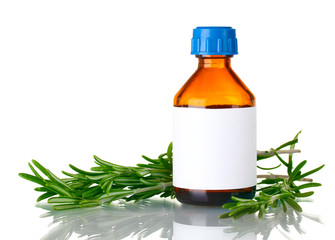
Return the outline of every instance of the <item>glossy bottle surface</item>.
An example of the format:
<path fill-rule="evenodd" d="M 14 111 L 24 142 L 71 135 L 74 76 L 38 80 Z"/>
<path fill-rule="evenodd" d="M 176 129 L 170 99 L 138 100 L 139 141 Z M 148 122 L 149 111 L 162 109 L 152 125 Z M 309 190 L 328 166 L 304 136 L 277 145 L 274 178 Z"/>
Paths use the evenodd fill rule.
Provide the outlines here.
<path fill-rule="evenodd" d="M 174 97 L 174 107 L 191 108 L 208 108 L 212 109 L 239 108 L 255 107 L 255 98 L 250 91 L 232 69 L 230 65 L 231 56 L 217 55 L 197 55 L 199 62 L 198 68 L 195 72 Z M 221 205 L 231 201 L 232 196 L 244 198 L 253 198 L 255 194 L 255 186 L 250 186 L 246 188 L 218 190 L 188 189 L 175 187 L 176 198 L 183 203 L 199 205 Z"/>
<path fill-rule="evenodd" d="M 198 69 L 196 71 L 178 92 L 175 96 L 174 101 L 174 107 L 190 107 L 213 108 L 232 108 L 251 107 L 255 106 L 255 97 L 231 68 L 231 56 L 209 55 L 210 56 L 203 55 L 197 56 L 199 59 Z"/>

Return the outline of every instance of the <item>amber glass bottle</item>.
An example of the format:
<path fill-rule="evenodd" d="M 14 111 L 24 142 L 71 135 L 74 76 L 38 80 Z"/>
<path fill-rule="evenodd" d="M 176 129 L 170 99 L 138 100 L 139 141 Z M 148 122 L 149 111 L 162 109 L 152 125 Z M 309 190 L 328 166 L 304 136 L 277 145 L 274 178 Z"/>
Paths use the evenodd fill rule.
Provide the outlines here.
<path fill-rule="evenodd" d="M 193 30 L 192 52 L 199 60 L 198 68 L 174 97 L 174 158 L 173 175 L 176 198 L 183 203 L 199 205 L 221 205 L 230 201 L 232 196 L 244 198 L 253 198 L 255 193 L 256 177 L 256 124 L 255 97 L 231 68 L 231 57 L 237 53 L 237 41 L 235 35 L 235 30 L 230 27 L 199 27 Z"/>

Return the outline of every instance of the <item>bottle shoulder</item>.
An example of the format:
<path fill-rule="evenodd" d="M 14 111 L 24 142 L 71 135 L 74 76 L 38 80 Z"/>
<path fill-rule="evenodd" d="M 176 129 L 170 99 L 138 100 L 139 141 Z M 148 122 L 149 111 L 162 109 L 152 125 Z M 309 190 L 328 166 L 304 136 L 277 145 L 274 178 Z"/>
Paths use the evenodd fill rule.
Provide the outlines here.
<path fill-rule="evenodd" d="M 231 68 L 199 68 L 195 72 L 182 87 L 175 96 L 174 101 L 174 106 L 185 107 L 189 106 L 200 107 L 213 107 L 222 108 L 219 106 L 226 107 L 248 107 L 255 106 L 255 98 L 253 94 L 238 76 Z"/>

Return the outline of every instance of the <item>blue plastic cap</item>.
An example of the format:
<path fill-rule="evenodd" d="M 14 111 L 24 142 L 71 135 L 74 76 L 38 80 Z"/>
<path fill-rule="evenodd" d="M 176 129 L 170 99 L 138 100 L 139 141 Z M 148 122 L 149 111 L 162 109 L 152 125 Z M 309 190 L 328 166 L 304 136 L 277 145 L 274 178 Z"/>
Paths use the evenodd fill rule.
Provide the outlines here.
<path fill-rule="evenodd" d="M 191 55 L 234 55 L 238 54 L 236 32 L 232 27 L 198 27 L 193 30 L 193 34 L 191 50 Z"/>

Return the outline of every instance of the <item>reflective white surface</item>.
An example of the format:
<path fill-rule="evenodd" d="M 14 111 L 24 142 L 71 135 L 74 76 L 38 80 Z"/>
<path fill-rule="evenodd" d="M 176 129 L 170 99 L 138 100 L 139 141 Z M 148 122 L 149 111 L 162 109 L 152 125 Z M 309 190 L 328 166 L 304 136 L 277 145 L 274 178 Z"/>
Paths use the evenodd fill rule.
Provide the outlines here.
<path fill-rule="evenodd" d="M 219 219 L 218 215 L 224 213 L 224 209 L 217 207 L 202 207 L 179 204 L 177 201 L 169 200 L 153 199 L 143 201 L 137 204 L 124 202 L 116 203 L 110 206 L 87 209 L 82 209 L 63 211 L 58 212 L 51 210 L 51 206 L 47 204 L 39 204 L 35 207 L 43 209 L 43 213 L 39 217 L 49 223 L 49 227 L 44 229 L 44 233 L 39 238 L 43 240 L 88 239 L 92 240 L 103 239 L 171 239 L 179 240 L 186 239 L 234 240 L 233 239 L 249 240 L 264 239 L 262 240 L 283 239 L 311 239 L 314 235 L 315 231 L 324 231 L 325 226 L 321 217 L 306 212 L 299 214 L 290 209 L 287 214 L 283 213 L 281 208 L 270 210 L 269 214 L 260 221 L 256 215 L 250 215 L 238 220 L 228 219 Z M 306 201 L 303 205 L 313 204 Z"/>

